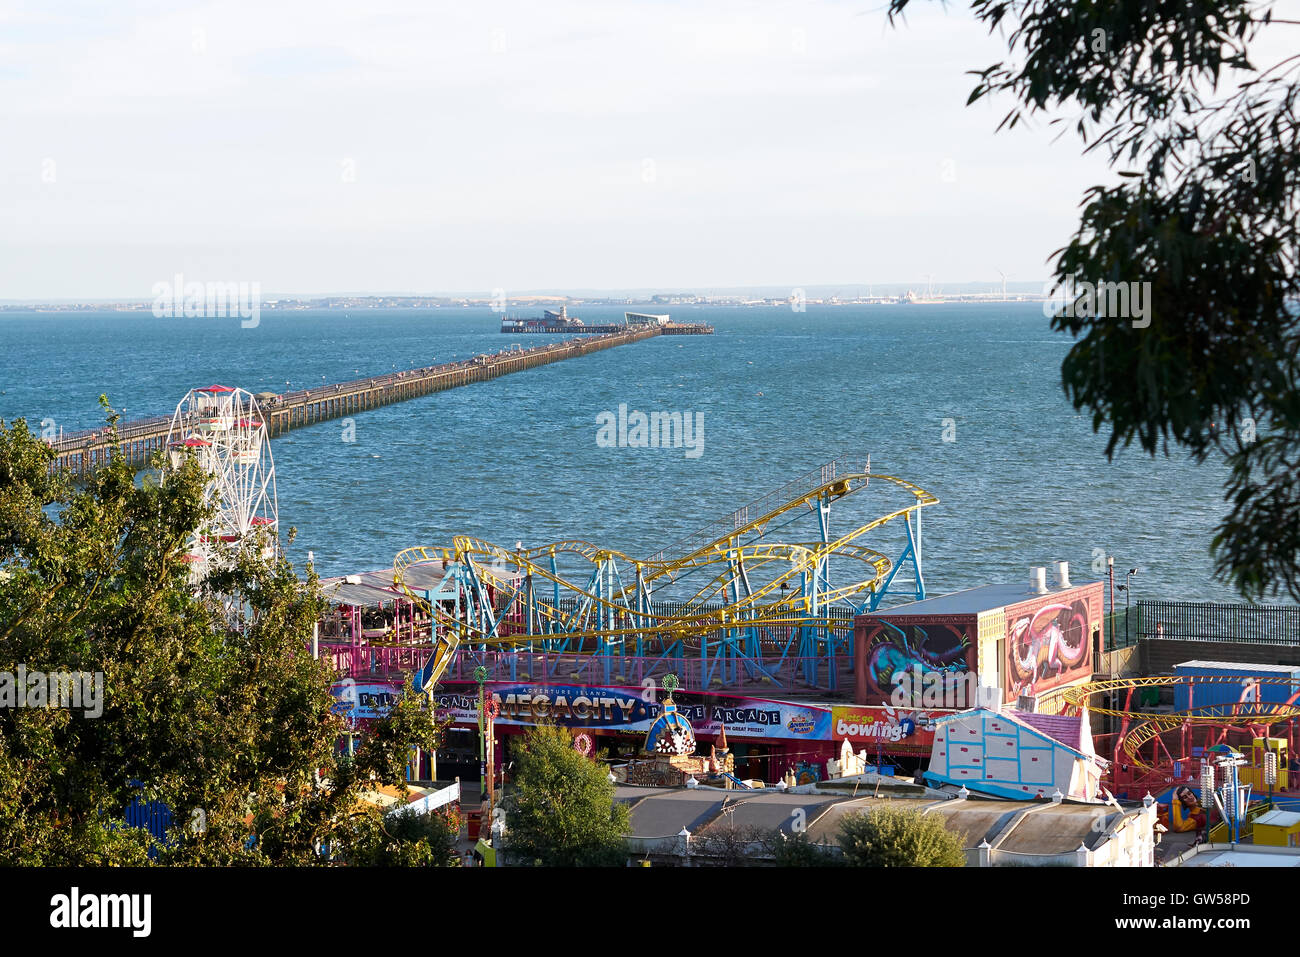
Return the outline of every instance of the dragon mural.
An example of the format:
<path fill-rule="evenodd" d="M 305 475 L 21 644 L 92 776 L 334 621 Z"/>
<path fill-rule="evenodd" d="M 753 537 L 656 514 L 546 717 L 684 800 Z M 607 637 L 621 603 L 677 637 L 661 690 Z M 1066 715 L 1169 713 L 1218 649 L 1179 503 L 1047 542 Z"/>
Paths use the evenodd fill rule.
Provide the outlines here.
<path fill-rule="evenodd" d="M 1087 603 L 1083 600 L 1076 600 L 1068 604 L 1048 604 L 1009 623 L 1007 650 L 1008 665 L 1007 682 L 1008 701 L 1021 694 L 1036 694 L 1069 681 L 1069 673 L 1087 669 L 1089 662 L 1089 620 Z"/>
<path fill-rule="evenodd" d="M 949 684 L 974 670 L 972 642 L 958 625 L 927 623 L 923 626 L 910 624 L 911 636 L 901 627 L 887 621 L 881 621 L 882 629 L 871 637 L 866 667 L 869 690 L 883 704 L 889 704 L 898 681 L 906 674 L 914 681 L 926 682 L 927 677 L 934 676 Z"/>

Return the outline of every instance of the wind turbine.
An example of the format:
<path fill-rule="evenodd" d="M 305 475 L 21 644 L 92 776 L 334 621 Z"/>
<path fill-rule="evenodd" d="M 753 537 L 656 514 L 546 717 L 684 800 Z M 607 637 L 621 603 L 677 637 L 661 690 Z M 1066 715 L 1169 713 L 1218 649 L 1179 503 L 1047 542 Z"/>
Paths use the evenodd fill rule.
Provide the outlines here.
<path fill-rule="evenodd" d="M 1002 286 L 1002 298 L 1005 302 L 1007 298 L 1006 282 L 1007 278 L 1006 274 L 999 270 L 998 270 Z"/>

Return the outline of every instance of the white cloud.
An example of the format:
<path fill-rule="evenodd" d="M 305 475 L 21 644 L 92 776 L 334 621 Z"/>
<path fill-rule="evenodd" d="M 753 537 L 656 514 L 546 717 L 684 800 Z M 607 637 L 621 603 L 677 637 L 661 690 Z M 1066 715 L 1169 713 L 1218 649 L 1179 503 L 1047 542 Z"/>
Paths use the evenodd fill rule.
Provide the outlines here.
<path fill-rule="evenodd" d="M 965 108 L 972 70 L 996 59 L 1000 45 L 967 16 L 920 7 L 905 25 L 890 29 L 879 7 L 814 2 L 613 4 L 606 2 L 342 3 L 230 1 L 221 3 L 88 5 L 75 16 L 26 4 L 3 14 L 0 83 L 0 245 L 0 280 L 11 297 L 145 295 L 152 282 L 195 260 L 260 281 L 265 290 L 489 288 L 493 285 L 588 286 L 902 280 L 930 272 L 968 278 L 996 267 L 1030 279 L 1073 228 L 1080 190 L 1105 175 L 1101 163 L 1045 130 L 994 135 L 1004 104 Z M 56 160 L 57 180 L 41 179 L 45 159 Z"/>

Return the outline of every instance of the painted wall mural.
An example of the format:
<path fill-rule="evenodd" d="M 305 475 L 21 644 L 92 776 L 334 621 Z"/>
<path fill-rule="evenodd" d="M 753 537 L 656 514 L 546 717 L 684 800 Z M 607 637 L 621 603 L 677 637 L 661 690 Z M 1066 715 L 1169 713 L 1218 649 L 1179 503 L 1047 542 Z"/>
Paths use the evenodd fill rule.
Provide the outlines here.
<path fill-rule="evenodd" d="M 1087 601 L 1080 597 L 1063 603 L 1059 598 L 1049 598 L 1036 605 L 1022 605 L 1008 610 L 1007 621 L 1006 701 L 1012 702 L 1020 695 L 1036 695 L 1090 675 L 1092 671 L 1092 619 Z"/>
<path fill-rule="evenodd" d="M 936 617 L 929 618 L 871 619 L 857 631 L 855 640 L 860 672 L 858 703 L 884 705 L 891 704 L 921 707 L 970 707 L 965 698 L 975 684 L 976 649 L 972 634 L 975 620 L 971 617 Z M 942 693 L 942 699 L 922 697 L 927 688 Z M 895 700 L 895 689 L 900 689 L 906 695 Z"/>

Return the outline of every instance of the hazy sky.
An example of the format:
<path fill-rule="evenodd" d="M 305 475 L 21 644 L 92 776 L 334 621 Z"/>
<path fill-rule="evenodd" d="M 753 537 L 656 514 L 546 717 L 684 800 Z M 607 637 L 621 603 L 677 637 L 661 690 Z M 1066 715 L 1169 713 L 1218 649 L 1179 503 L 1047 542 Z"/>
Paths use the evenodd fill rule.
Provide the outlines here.
<path fill-rule="evenodd" d="M 905 26 L 889 27 L 882 3 L 562 0 L 445 2 L 221 0 L 215 3 L 0 2 L 0 298 L 149 297 L 152 285 L 181 271 L 187 279 L 260 281 L 263 292 L 411 291 L 768 285 L 935 280 L 1039 280 L 1047 275 L 1046 260 L 1072 233 L 1082 189 L 1109 176 L 1100 157 L 1081 158 L 1078 142 L 1047 127 L 994 134 L 1010 102 L 964 107 L 973 79 L 964 72 L 992 64 L 1003 47 L 964 11 L 919 1 Z"/>

